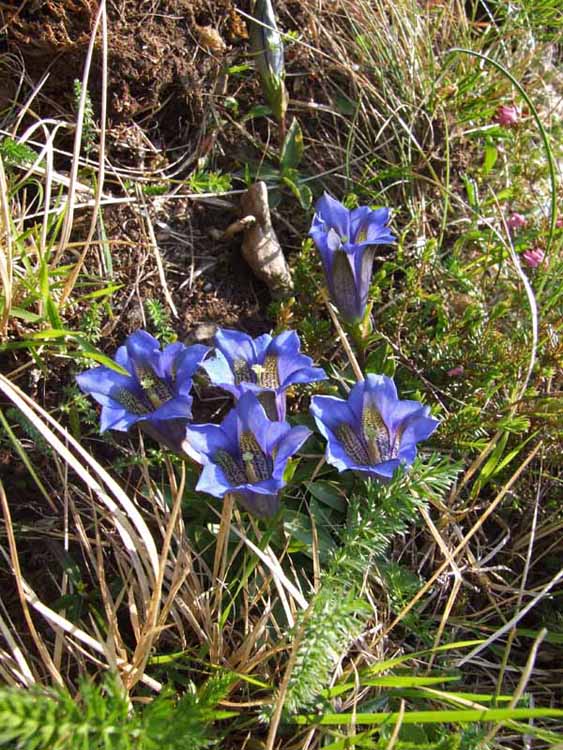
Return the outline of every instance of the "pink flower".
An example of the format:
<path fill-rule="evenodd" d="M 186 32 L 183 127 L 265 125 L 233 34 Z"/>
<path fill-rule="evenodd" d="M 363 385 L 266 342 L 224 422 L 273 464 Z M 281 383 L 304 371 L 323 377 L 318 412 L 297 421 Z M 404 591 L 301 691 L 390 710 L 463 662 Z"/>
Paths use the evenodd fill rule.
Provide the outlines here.
<path fill-rule="evenodd" d="M 527 225 L 527 221 L 526 217 L 519 213 L 514 212 L 507 218 L 506 223 L 509 229 L 513 231 L 517 230 L 526 226 Z"/>
<path fill-rule="evenodd" d="M 520 113 L 517 107 L 513 105 L 503 105 L 498 108 L 494 118 L 497 123 L 503 126 L 512 126 L 518 124 L 520 117 Z"/>
<path fill-rule="evenodd" d="M 545 254 L 543 250 L 539 248 L 534 248 L 527 250 L 522 254 L 522 258 L 525 263 L 531 268 L 537 268 L 540 264 L 544 262 Z"/>
<path fill-rule="evenodd" d="M 464 374 L 464 369 L 463 365 L 459 365 L 447 371 L 447 375 L 450 377 L 458 377 Z"/>
<path fill-rule="evenodd" d="M 559 216 L 556 220 L 556 227 L 559 228 L 563 228 L 563 216 Z"/>

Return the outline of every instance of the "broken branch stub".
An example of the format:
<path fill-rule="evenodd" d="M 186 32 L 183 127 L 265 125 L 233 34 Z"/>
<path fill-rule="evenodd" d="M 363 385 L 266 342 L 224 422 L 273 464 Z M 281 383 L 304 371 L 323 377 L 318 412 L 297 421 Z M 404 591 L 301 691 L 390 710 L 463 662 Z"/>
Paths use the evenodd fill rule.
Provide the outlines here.
<path fill-rule="evenodd" d="M 293 288 L 293 283 L 289 269 L 281 247 L 272 225 L 268 201 L 268 194 L 266 184 L 262 181 L 257 181 L 241 197 L 241 211 L 243 217 L 254 216 L 255 222 L 249 222 L 244 228 L 244 235 L 242 245 L 242 253 L 245 260 L 258 278 L 266 284 L 274 296 L 282 296 L 292 292 Z"/>

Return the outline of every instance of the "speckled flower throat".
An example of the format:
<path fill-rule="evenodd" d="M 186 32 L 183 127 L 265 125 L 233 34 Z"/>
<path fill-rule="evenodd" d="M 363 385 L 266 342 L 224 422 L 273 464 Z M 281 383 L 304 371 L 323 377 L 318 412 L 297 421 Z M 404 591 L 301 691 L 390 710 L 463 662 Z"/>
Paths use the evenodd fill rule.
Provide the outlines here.
<path fill-rule="evenodd" d="M 255 364 L 251 366 L 247 361 L 241 358 L 233 361 L 233 369 L 236 385 L 246 382 L 255 384 L 263 388 L 277 389 L 280 385 L 278 369 L 278 357 L 273 355 L 267 355 L 264 359 L 263 364 Z"/>
<path fill-rule="evenodd" d="M 228 481 L 234 485 L 239 485 L 267 480 L 271 475 L 273 467 L 273 461 L 263 453 L 254 435 L 248 431 L 242 431 L 239 438 L 240 457 L 239 461 L 226 450 L 217 451 L 214 457 L 214 461 L 223 471 Z"/>
<path fill-rule="evenodd" d="M 145 398 L 152 408 L 157 408 L 168 401 L 173 397 L 173 392 L 166 382 L 159 378 L 150 367 L 144 367 L 135 365 L 135 371 Z"/>
<path fill-rule="evenodd" d="M 357 464 L 381 463 L 397 456 L 396 440 L 392 442 L 389 432 L 378 410 L 375 405 L 365 402 L 362 413 L 361 429 L 357 431 L 349 424 L 344 422 L 337 427 L 336 434 L 349 457 Z"/>

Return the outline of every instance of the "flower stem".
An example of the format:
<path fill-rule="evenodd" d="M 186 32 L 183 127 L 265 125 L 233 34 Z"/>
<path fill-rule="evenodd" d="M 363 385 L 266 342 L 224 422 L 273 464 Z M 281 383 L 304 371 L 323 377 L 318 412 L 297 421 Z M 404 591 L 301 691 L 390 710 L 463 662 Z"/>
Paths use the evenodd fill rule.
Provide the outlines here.
<path fill-rule="evenodd" d="M 362 368 L 365 368 L 366 352 L 368 342 L 361 327 L 361 323 L 357 323 L 349 327 L 349 333 L 356 348 L 357 358 Z"/>
<path fill-rule="evenodd" d="M 321 289 L 321 294 L 339 336 L 341 342 L 346 353 L 357 380 L 359 382 L 364 380 L 364 376 L 357 358 L 350 344 L 346 333 L 333 309 L 325 289 Z"/>

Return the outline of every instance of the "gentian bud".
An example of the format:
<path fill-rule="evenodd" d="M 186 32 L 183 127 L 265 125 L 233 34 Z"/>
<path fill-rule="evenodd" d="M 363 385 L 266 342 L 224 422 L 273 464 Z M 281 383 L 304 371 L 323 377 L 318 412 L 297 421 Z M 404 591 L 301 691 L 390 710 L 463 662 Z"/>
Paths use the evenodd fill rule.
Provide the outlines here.
<path fill-rule="evenodd" d="M 250 45 L 256 63 L 256 67 L 261 79 L 264 95 L 274 115 L 279 123 L 283 122 L 287 108 L 288 98 L 284 82 L 285 75 L 283 43 L 277 27 L 276 19 L 271 0 L 256 0 L 254 6 L 254 20 L 250 24 Z"/>

